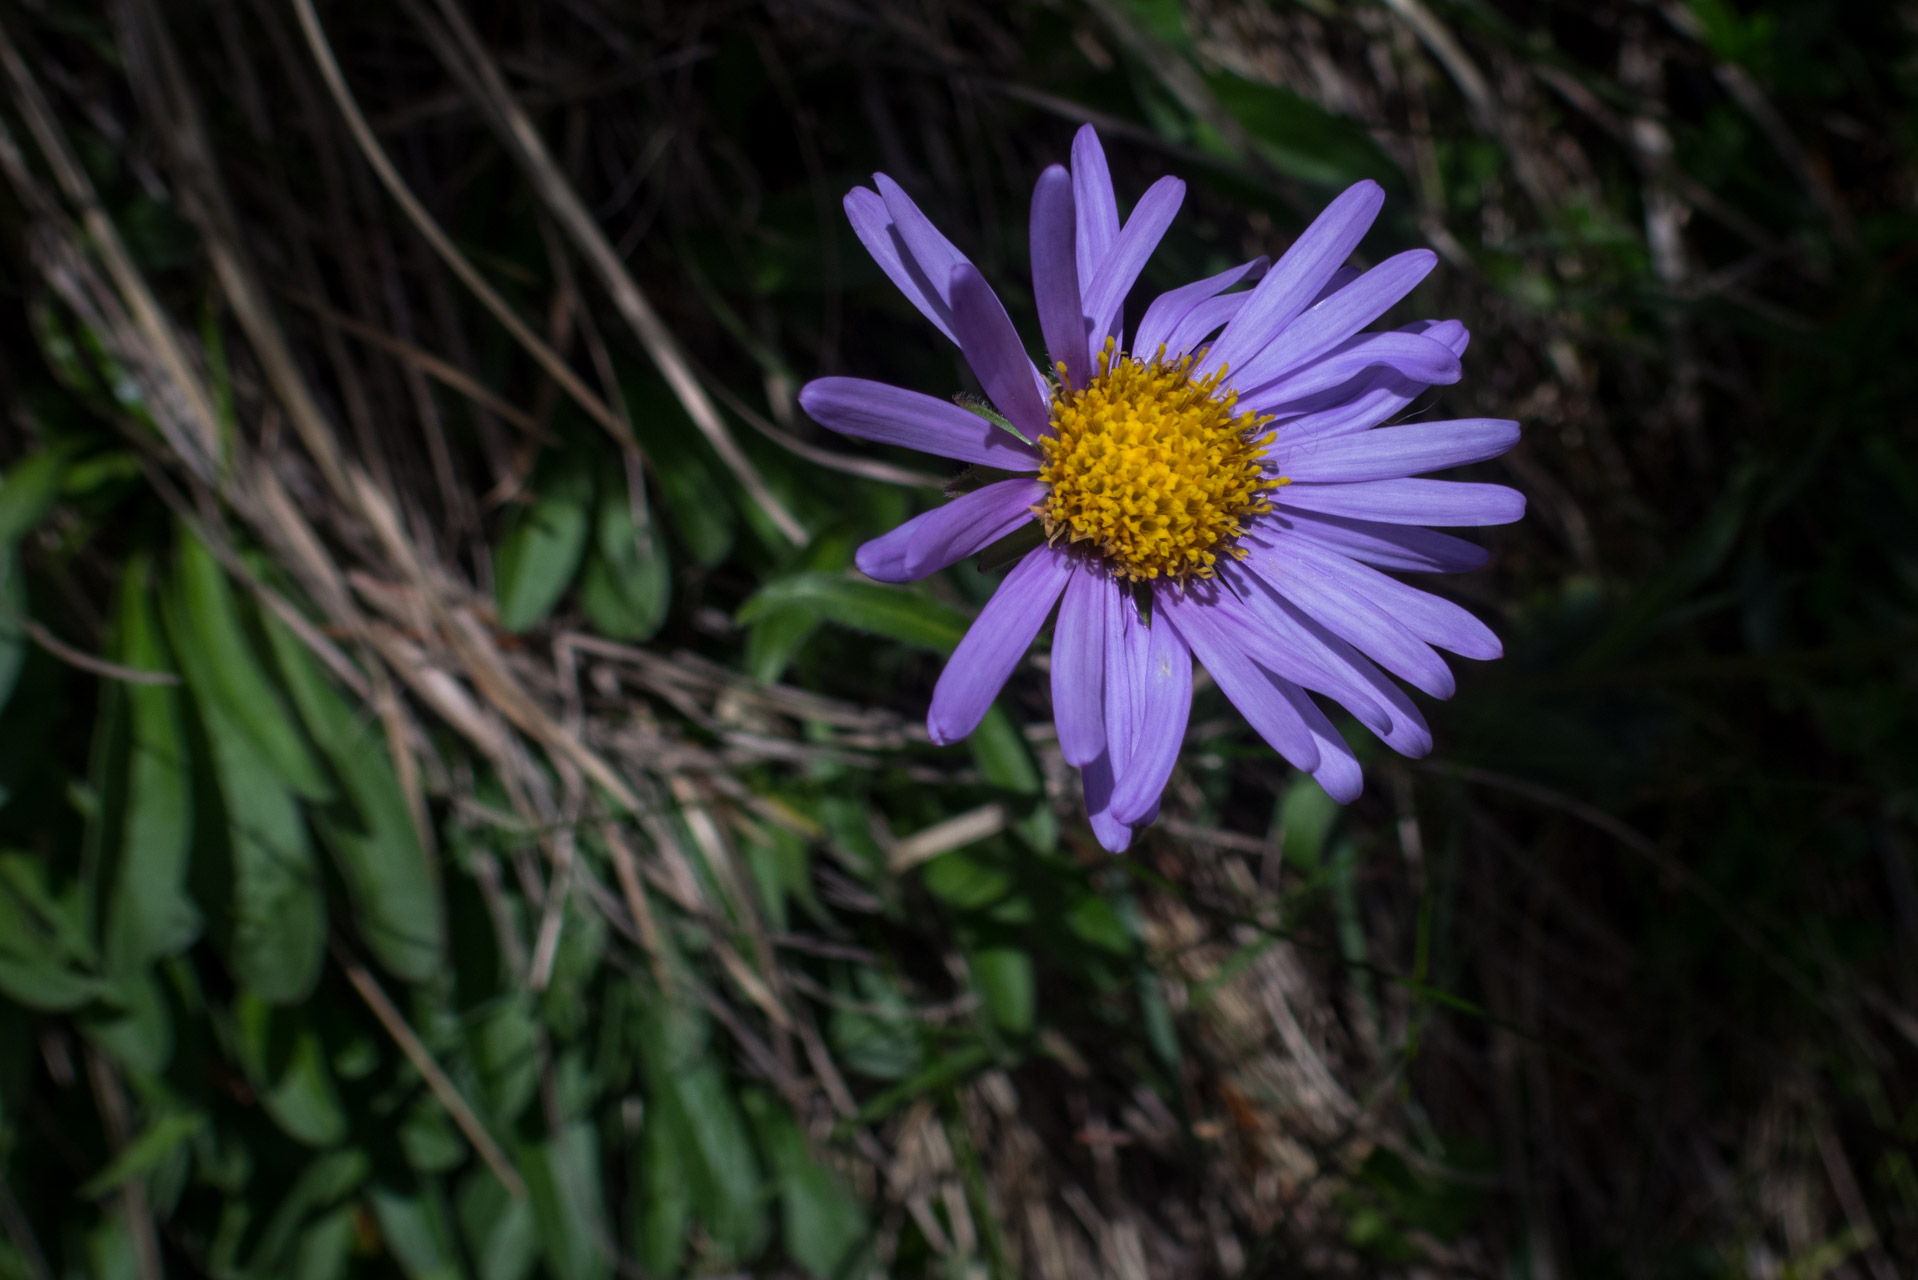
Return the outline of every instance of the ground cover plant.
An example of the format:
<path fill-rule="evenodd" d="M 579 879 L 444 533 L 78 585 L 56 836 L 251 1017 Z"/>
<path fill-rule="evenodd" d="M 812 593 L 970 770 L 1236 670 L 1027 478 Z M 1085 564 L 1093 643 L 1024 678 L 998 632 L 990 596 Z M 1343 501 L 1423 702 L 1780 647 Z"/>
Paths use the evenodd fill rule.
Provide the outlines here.
<path fill-rule="evenodd" d="M 2 1277 L 1194 1276 L 1897 1277 L 1918 1268 L 1918 891 L 1913 864 L 1918 597 L 1916 8 L 1814 0 L 1552 3 L 1434 0 L 633 3 L 464 0 L 15 0 L 0 8 L 0 1271 Z M 1458 663 L 1454 699 L 1417 698 L 1438 747 L 1405 760 L 1336 715 L 1366 784 L 1347 806 L 1284 761 L 1201 679 L 1156 819 L 1108 854 L 1053 727 L 1049 629 L 963 743 L 936 745 L 925 720 L 940 668 L 1008 570 L 1002 555 L 893 585 L 856 572 L 857 547 L 946 501 L 957 467 L 827 432 L 799 404 L 810 379 L 849 376 L 973 399 L 986 390 L 869 258 L 840 201 L 881 170 L 928 210 L 1042 353 L 1027 245 L 1033 184 L 1093 124 L 1124 207 L 1170 174 L 1186 200 L 1126 305 L 1288 247 L 1337 193 L 1369 179 L 1385 199 L 1356 266 L 1429 249 L 1438 268 L 1381 322 L 1463 321 L 1463 380 L 1421 392 L 1406 420 L 1518 420 L 1515 448 L 1446 475 L 1520 490 L 1525 519 L 1473 532 L 1487 565 L 1430 584 L 1504 639 L 1500 663 Z"/>

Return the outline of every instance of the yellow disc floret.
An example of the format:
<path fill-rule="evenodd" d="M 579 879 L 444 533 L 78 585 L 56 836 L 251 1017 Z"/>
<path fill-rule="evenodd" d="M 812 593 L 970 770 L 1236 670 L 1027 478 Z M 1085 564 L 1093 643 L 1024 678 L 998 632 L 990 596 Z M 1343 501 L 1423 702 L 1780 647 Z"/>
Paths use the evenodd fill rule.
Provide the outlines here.
<path fill-rule="evenodd" d="M 1271 418 L 1236 410 L 1236 393 L 1216 394 L 1226 370 L 1194 378 L 1192 356 L 1165 362 L 1163 347 L 1149 362 L 1118 354 L 1108 338 L 1095 375 L 1083 389 L 1062 383 L 1051 405 L 1052 435 L 1041 440 L 1044 458 L 1039 477 L 1050 490 L 1038 511 L 1050 542 L 1090 543 L 1117 577 L 1138 581 L 1211 577 L 1219 554 L 1244 557 L 1236 543 L 1247 517 L 1272 510 L 1266 493 L 1286 482 L 1265 476 L 1260 458 L 1273 436 L 1257 432 Z"/>

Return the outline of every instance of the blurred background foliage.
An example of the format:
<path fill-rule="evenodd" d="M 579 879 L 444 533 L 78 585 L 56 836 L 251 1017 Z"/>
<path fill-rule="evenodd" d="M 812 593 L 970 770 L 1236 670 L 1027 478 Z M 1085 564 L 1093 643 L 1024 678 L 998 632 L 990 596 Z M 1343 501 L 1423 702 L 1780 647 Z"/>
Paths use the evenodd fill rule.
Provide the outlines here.
<path fill-rule="evenodd" d="M 0 1277 L 53 1277 L 1034 1276 L 1870 1277 L 1918 1272 L 1918 710 L 1917 5 L 1889 0 L 1193 0 L 546 0 L 9 0 L 0 30 Z M 1520 417 L 1525 442 L 1475 473 L 1525 490 L 1528 519 L 1487 533 L 1491 567 L 1443 586 L 1496 623 L 1510 656 L 1463 672 L 1426 761 L 1371 756 L 1367 796 L 1343 812 L 1273 757 L 1204 683 L 1163 819 L 1121 860 L 1097 851 L 1051 737 L 1040 653 L 966 746 L 931 748 L 920 719 L 936 668 L 994 582 L 970 564 L 908 589 L 853 575 L 853 547 L 941 497 L 927 461 L 826 437 L 794 408 L 805 378 L 852 371 L 945 395 L 967 374 L 857 248 L 838 199 L 876 168 L 899 178 L 1029 322 L 1024 234 L 1030 185 L 1086 119 L 1101 127 L 1124 200 L 1173 171 L 1192 191 L 1140 295 L 1284 246 L 1332 191 L 1371 176 L 1393 197 L 1366 254 L 1426 243 L 1445 259 L 1406 314 L 1462 317 L 1475 333 L 1465 380 L 1415 412 Z"/>

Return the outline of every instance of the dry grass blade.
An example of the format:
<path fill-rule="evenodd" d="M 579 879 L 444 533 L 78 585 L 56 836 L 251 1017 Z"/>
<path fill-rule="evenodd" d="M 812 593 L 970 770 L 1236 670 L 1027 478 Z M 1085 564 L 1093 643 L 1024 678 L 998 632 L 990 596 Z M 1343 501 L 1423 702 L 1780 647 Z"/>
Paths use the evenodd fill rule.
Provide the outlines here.
<path fill-rule="evenodd" d="M 516 1201 L 526 1198 L 526 1186 L 508 1158 L 392 1002 L 370 971 L 335 939 L 330 943 L 335 959 L 370 1010 L 406 1056 L 467 1139 Z"/>
<path fill-rule="evenodd" d="M 444 263 L 541 367 L 580 407 L 624 447 L 638 449 L 629 428 L 584 382 L 554 350 L 534 333 L 460 251 L 408 187 L 372 131 L 346 82 L 310 0 L 294 0 L 300 23 L 319 69 L 359 148 L 384 187 Z"/>
<path fill-rule="evenodd" d="M 698 429 L 748 494 L 789 541 L 800 547 L 809 541 L 805 528 L 776 498 L 733 439 L 679 345 L 563 174 L 458 6 L 444 1 L 439 6 L 461 49 L 456 51 L 415 0 L 407 0 L 407 8 L 450 73 L 486 96 L 481 104 L 541 199 L 592 265 L 602 284 Z"/>

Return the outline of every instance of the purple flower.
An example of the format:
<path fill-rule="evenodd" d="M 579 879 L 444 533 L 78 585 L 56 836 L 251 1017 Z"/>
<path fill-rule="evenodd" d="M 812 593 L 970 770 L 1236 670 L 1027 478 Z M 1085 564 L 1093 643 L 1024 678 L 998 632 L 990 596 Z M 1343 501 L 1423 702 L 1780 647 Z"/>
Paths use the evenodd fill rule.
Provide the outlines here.
<path fill-rule="evenodd" d="M 1455 691 L 1452 674 L 1435 649 L 1484 660 L 1501 655 L 1500 641 L 1470 612 L 1380 572 L 1460 572 L 1487 559 L 1478 546 L 1422 526 L 1499 524 L 1521 517 L 1523 496 L 1504 486 L 1413 478 L 1421 473 L 1497 457 L 1518 441 L 1518 423 L 1488 418 L 1382 426 L 1427 386 L 1457 382 L 1468 333 L 1458 321 L 1424 321 L 1386 332 L 1360 332 L 1417 285 L 1437 261 L 1428 250 L 1403 252 L 1362 273 L 1343 265 L 1375 218 L 1384 192 L 1365 181 L 1340 194 L 1274 265 L 1263 258 L 1158 296 L 1126 344 L 1121 304 L 1181 204 L 1185 184 L 1169 176 L 1152 185 L 1122 225 L 1098 136 L 1088 125 L 1075 138 L 1071 170 L 1053 165 L 1038 179 L 1030 219 L 1034 295 L 1053 373 L 1034 367 L 994 291 L 889 177 L 849 193 L 844 204 L 859 238 L 909 300 L 961 350 L 1004 423 L 918 392 L 840 376 L 812 381 L 799 395 L 806 412 L 833 430 L 1009 472 L 861 547 L 856 562 L 872 578 L 899 583 L 928 576 L 1037 521 L 1045 539 L 1011 569 L 951 657 L 934 690 L 927 728 L 939 744 L 969 735 L 1058 604 L 1050 666 L 1054 711 L 1063 757 L 1079 769 L 1095 834 L 1115 853 L 1155 816 L 1189 719 L 1194 654 L 1261 737 L 1342 803 L 1358 796 L 1363 782 L 1355 756 L 1309 693 L 1332 698 L 1396 751 L 1418 757 L 1432 746 L 1426 721 L 1392 676 L 1440 699 Z"/>

